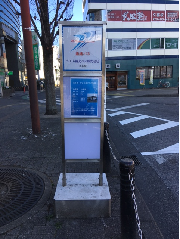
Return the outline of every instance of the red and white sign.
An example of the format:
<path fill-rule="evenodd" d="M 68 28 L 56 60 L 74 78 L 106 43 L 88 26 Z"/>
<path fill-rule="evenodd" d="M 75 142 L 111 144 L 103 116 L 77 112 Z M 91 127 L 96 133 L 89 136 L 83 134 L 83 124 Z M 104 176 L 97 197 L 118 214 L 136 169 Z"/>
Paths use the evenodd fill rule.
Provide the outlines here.
<path fill-rule="evenodd" d="M 179 11 L 166 10 L 166 21 L 169 22 L 179 22 Z"/>
<path fill-rule="evenodd" d="M 136 22 L 136 10 L 122 10 L 122 21 L 135 22 Z"/>
<path fill-rule="evenodd" d="M 121 10 L 110 10 L 106 13 L 109 13 L 107 15 L 108 21 L 122 21 L 121 12 Z"/>
<path fill-rule="evenodd" d="M 179 11 L 167 10 L 165 11 L 157 10 L 117 10 L 108 10 L 107 15 L 108 22 L 109 21 L 114 21 L 133 22 L 141 22 L 160 21 L 175 22 L 179 22 Z"/>
<path fill-rule="evenodd" d="M 152 10 L 152 21 L 165 21 L 165 11 L 158 11 Z"/>
<path fill-rule="evenodd" d="M 144 21 L 142 22 L 147 21 L 149 21 L 147 22 L 151 21 L 151 10 L 137 10 L 136 13 L 136 17 L 137 21 Z"/>
<path fill-rule="evenodd" d="M 134 22 L 139 21 L 137 22 L 151 21 L 151 11 L 149 10 L 122 10 L 122 21 Z"/>

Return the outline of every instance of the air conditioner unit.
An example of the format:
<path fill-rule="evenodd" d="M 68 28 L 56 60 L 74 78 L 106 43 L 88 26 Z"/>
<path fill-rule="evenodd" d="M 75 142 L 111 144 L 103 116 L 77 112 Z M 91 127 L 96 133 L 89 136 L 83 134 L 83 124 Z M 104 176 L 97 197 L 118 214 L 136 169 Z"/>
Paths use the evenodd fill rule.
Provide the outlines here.
<path fill-rule="evenodd" d="M 106 68 L 110 68 L 112 66 L 110 64 L 106 64 Z"/>
<path fill-rule="evenodd" d="M 120 63 L 116 63 L 116 68 L 120 68 Z"/>

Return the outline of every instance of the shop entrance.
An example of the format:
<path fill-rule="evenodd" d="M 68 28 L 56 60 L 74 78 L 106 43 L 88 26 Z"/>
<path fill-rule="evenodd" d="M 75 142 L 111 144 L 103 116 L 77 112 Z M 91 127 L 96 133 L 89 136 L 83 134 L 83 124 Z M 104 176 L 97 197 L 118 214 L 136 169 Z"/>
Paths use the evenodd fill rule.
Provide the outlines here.
<path fill-rule="evenodd" d="M 120 89 L 127 89 L 127 72 L 117 72 L 117 88 Z"/>
<path fill-rule="evenodd" d="M 126 89 L 127 89 L 127 73 L 129 72 L 125 71 L 120 71 L 118 72 L 106 72 L 106 82 L 108 85 L 108 90 Z"/>
<path fill-rule="evenodd" d="M 108 83 L 108 90 L 117 90 L 117 81 L 116 72 L 114 73 L 106 73 L 106 83 Z"/>

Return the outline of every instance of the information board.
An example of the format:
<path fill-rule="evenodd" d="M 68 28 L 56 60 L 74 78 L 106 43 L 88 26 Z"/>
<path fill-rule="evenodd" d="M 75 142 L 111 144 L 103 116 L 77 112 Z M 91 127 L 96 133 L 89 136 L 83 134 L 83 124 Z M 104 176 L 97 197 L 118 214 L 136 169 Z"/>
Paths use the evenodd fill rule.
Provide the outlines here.
<path fill-rule="evenodd" d="M 97 110 L 98 92 L 98 79 L 86 78 L 88 79 L 76 78 L 71 78 L 71 115 L 77 116 L 80 115 L 93 116 L 97 116 Z"/>
<path fill-rule="evenodd" d="M 82 122 L 77 122 L 79 123 L 73 122 L 69 122 L 64 124 L 65 136 L 65 159 L 95 159 L 99 159 L 100 157 L 100 137 L 101 127 L 100 123 Z"/>
<path fill-rule="evenodd" d="M 93 118 L 100 118 L 101 116 L 101 100 L 102 92 L 101 88 L 102 84 L 102 78 L 100 77 L 64 77 L 63 84 L 64 106 L 64 114 L 65 118 Z"/>
<path fill-rule="evenodd" d="M 102 69 L 102 26 L 63 26 L 62 29 L 62 40 L 63 62 L 63 71 L 101 71 Z"/>

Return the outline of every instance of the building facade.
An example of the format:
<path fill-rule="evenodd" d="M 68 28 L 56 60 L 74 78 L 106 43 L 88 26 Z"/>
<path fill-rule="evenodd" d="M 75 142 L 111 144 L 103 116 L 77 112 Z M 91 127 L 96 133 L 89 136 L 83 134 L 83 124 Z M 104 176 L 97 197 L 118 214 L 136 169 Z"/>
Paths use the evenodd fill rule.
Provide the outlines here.
<path fill-rule="evenodd" d="M 60 86 L 60 68 L 59 51 L 59 46 L 54 45 L 53 48 L 53 73 L 55 86 L 58 87 Z M 39 76 L 40 80 L 43 80 L 43 82 L 45 78 L 44 71 L 43 54 L 43 51 L 42 46 L 39 46 L 39 51 L 40 65 Z M 38 75 L 36 75 L 36 78 L 38 78 Z"/>
<path fill-rule="evenodd" d="M 22 52 L 21 36 L 20 27 L 20 23 L 19 14 L 15 5 L 12 0 L 1 0 L 0 3 L 0 76 L 1 86 L 10 86 L 14 88 L 15 89 L 21 89 L 23 82 L 25 66 L 25 61 Z"/>
<path fill-rule="evenodd" d="M 175 0 L 92 0 L 83 0 L 83 15 L 84 21 L 107 21 L 106 32 L 106 82 L 108 82 L 109 88 L 113 90 L 127 88 L 127 89 L 154 88 L 158 86 L 162 82 L 169 82 L 171 88 L 179 85 L 179 1 Z"/>

